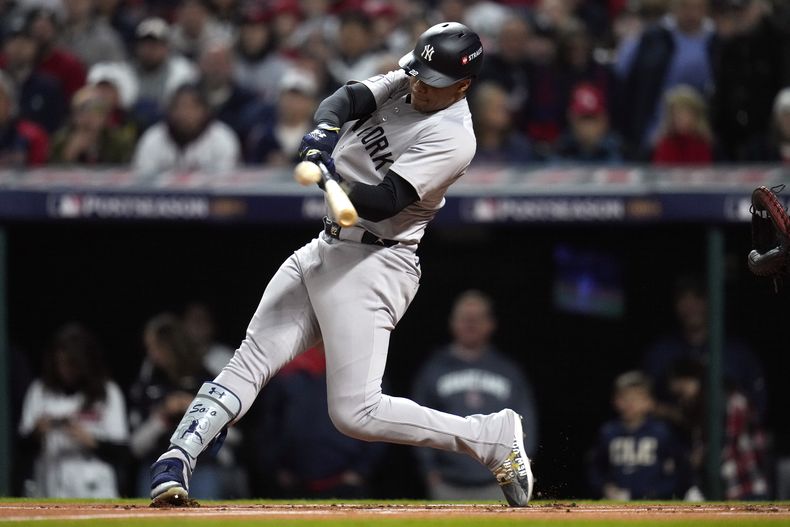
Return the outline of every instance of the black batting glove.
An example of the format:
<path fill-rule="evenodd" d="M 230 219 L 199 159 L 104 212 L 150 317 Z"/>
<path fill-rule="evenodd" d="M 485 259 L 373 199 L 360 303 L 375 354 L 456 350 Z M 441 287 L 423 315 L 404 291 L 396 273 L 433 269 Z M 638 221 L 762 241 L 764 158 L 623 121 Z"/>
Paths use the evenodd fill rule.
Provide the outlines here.
<path fill-rule="evenodd" d="M 316 128 L 303 136 L 298 153 L 300 160 L 313 160 L 308 156 L 314 156 L 314 151 L 319 151 L 331 156 L 338 140 L 339 128 L 322 123 Z"/>

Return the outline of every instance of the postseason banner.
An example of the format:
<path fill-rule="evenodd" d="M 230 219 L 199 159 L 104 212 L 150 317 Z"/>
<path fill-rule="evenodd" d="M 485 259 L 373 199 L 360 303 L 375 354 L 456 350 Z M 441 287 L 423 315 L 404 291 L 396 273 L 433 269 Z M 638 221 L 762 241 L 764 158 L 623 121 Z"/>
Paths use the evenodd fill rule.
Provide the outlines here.
<path fill-rule="evenodd" d="M 790 183 L 790 171 L 779 166 L 658 170 L 642 167 L 596 168 L 584 167 L 554 167 L 532 170 L 514 166 L 474 167 L 452 188 L 436 220 L 444 225 L 478 224 L 700 222 L 749 222 L 750 194 L 759 185 L 771 186 Z M 303 188 L 293 182 L 290 170 L 240 170 L 229 174 L 173 173 L 145 176 L 126 170 L 63 170 L 43 169 L 32 171 L 0 171 L 0 221 L 175 221 L 269 223 L 312 223 L 327 214 L 322 192 L 316 187 Z M 786 206 L 790 199 L 790 189 L 786 197 L 779 193 Z"/>

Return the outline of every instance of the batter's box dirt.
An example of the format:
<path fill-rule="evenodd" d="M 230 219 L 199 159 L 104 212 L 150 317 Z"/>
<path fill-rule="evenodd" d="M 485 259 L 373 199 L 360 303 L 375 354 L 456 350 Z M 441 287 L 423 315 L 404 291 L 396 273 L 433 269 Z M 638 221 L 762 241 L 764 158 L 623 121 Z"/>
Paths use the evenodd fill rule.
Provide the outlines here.
<path fill-rule="evenodd" d="M 172 525 L 167 518 L 189 518 L 220 522 L 224 526 L 231 526 L 236 519 L 244 525 L 265 524 L 277 525 L 279 520 L 287 518 L 313 522 L 354 520 L 358 521 L 376 518 L 408 519 L 410 525 L 419 525 L 419 518 L 427 522 L 459 520 L 484 523 L 484 516 L 496 521 L 508 519 L 523 521 L 548 521 L 553 525 L 605 525 L 616 519 L 619 525 L 638 525 L 644 522 L 666 521 L 668 525 L 707 525 L 718 518 L 727 525 L 790 525 L 790 503 L 726 504 L 653 504 L 649 503 L 621 504 L 594 502 L 537 502 L 526 508 L 511 508 L 501 504 L 379 503 L 307 503 L 289 504 L 280 502 L 255 504 L 247 502 L 243 504 L 208 502 L 199 507 L 178 508 L 173 506 L 153 508 L 144 501 L 104 503 L 72 503 L 61 501 L 16 501 L 0 502 L 0 523 L 11 522 L 17 524 L 30 521 L 75 522 L 84 526 L 107 525 L 106 520 L 124 519 L 128 522 L 137 519 L 145 520 L 149 526 L 152 519 L 161 518 L 164 524 Z"/>

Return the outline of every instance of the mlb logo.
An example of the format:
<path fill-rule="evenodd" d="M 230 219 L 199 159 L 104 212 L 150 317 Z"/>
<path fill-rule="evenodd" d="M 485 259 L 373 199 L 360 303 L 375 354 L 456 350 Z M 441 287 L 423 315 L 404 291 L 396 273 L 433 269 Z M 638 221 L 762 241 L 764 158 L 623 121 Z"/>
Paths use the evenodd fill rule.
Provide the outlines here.
<path fill-rule="evenodd" d="M 469 61 L 468 56 L 463 56 L 461 59 L 461 63 L 462 65 L 466 65 Z"/>

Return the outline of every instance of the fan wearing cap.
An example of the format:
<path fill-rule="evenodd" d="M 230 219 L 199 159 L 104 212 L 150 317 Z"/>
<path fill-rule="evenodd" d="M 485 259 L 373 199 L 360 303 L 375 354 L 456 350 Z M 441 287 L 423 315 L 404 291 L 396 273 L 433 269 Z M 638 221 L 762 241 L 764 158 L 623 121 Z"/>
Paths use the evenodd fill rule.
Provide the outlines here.
<path fill-rule="evenodd" d="M 202 451 L 229 424 L 241 418 L 273 375 L 303 351 L 323 341 L 325 351 L 328 414 L 341 433 L 358 439 L 436 448 L 469 455 L 492 471 L 510 506 L 526 506 L 534 484 L 520 417 L 512 408 L 484 415 L 457 416 L 422 406 L 408 399 L 388 396 L 381 392 L 390 335 L 418 291 L 421 272 L 416 251 L 427 226 L 442 206 L 447 189 L 464 175 L 477 148 L 466 94 L 483 61 L 483 48 L 478 35 L 460 23 L 442 23 L 428 29 L 417 40 L 414 50 L 400 60 L 401 69 L 344 86 L 321 103 L 315 114 L 316 129 L 303 137 L 299 150 L 302 159 L 322 161 L 343 180 L 361 219 L 355 226 L 341 228 L 332 217 L 325 218 L 323 231 L 312 241 L 291 255 L 270 280 L 239 349 L 213 382 L 204 384 L 189 407 L 209 405 L 199 419 L 186 413 L 170 439 L 171 446 L 152 467 L 151 497 L 156 502 L 183 504 L 188 494 L 189 478 Z"/>
<path fill-rule="evenodd" d="M 568 114 L 569 130 L 560 140 L 555 152 L 559 160 L 576 163 L 609 164 L 622 162 L 621 144 L 617 136 L 610 131 L 609 120 L 602 93 L 595 85 L 588 83 L 581 83 L 573 89 Z"/>
<path fill-rule="evenodd" d="M 260 119 L 247 135 L 245 149 L 245 161 L 252 163 L 265 163 L 269 165 L 282 165 L 298 162 L 297 153 L 302 136 L 312 125 L 312 117 L 318 104 L 318 86 L 315 78 L 310 71 L 297 68 L 292 68 L 284 74 L 280 80 L 280 93 L 272 117 L 268 119 Z"/>
<path fill-rule="evenodd" d="M 138 77 L 139 85 L 138 99 L 135 103 L 134 112 L 137 119 L 145 125 L 149 125 L 158 119 L 170 96 L 179 86 L 197 81 L 198 75 L 197 69 L 190 61 L 171 50 L 168 38 L 170 31 L 170 25 L 161 18 L 152 17 L 144 20 L 137 26 L 136 33 L 134 70 Z"/>

